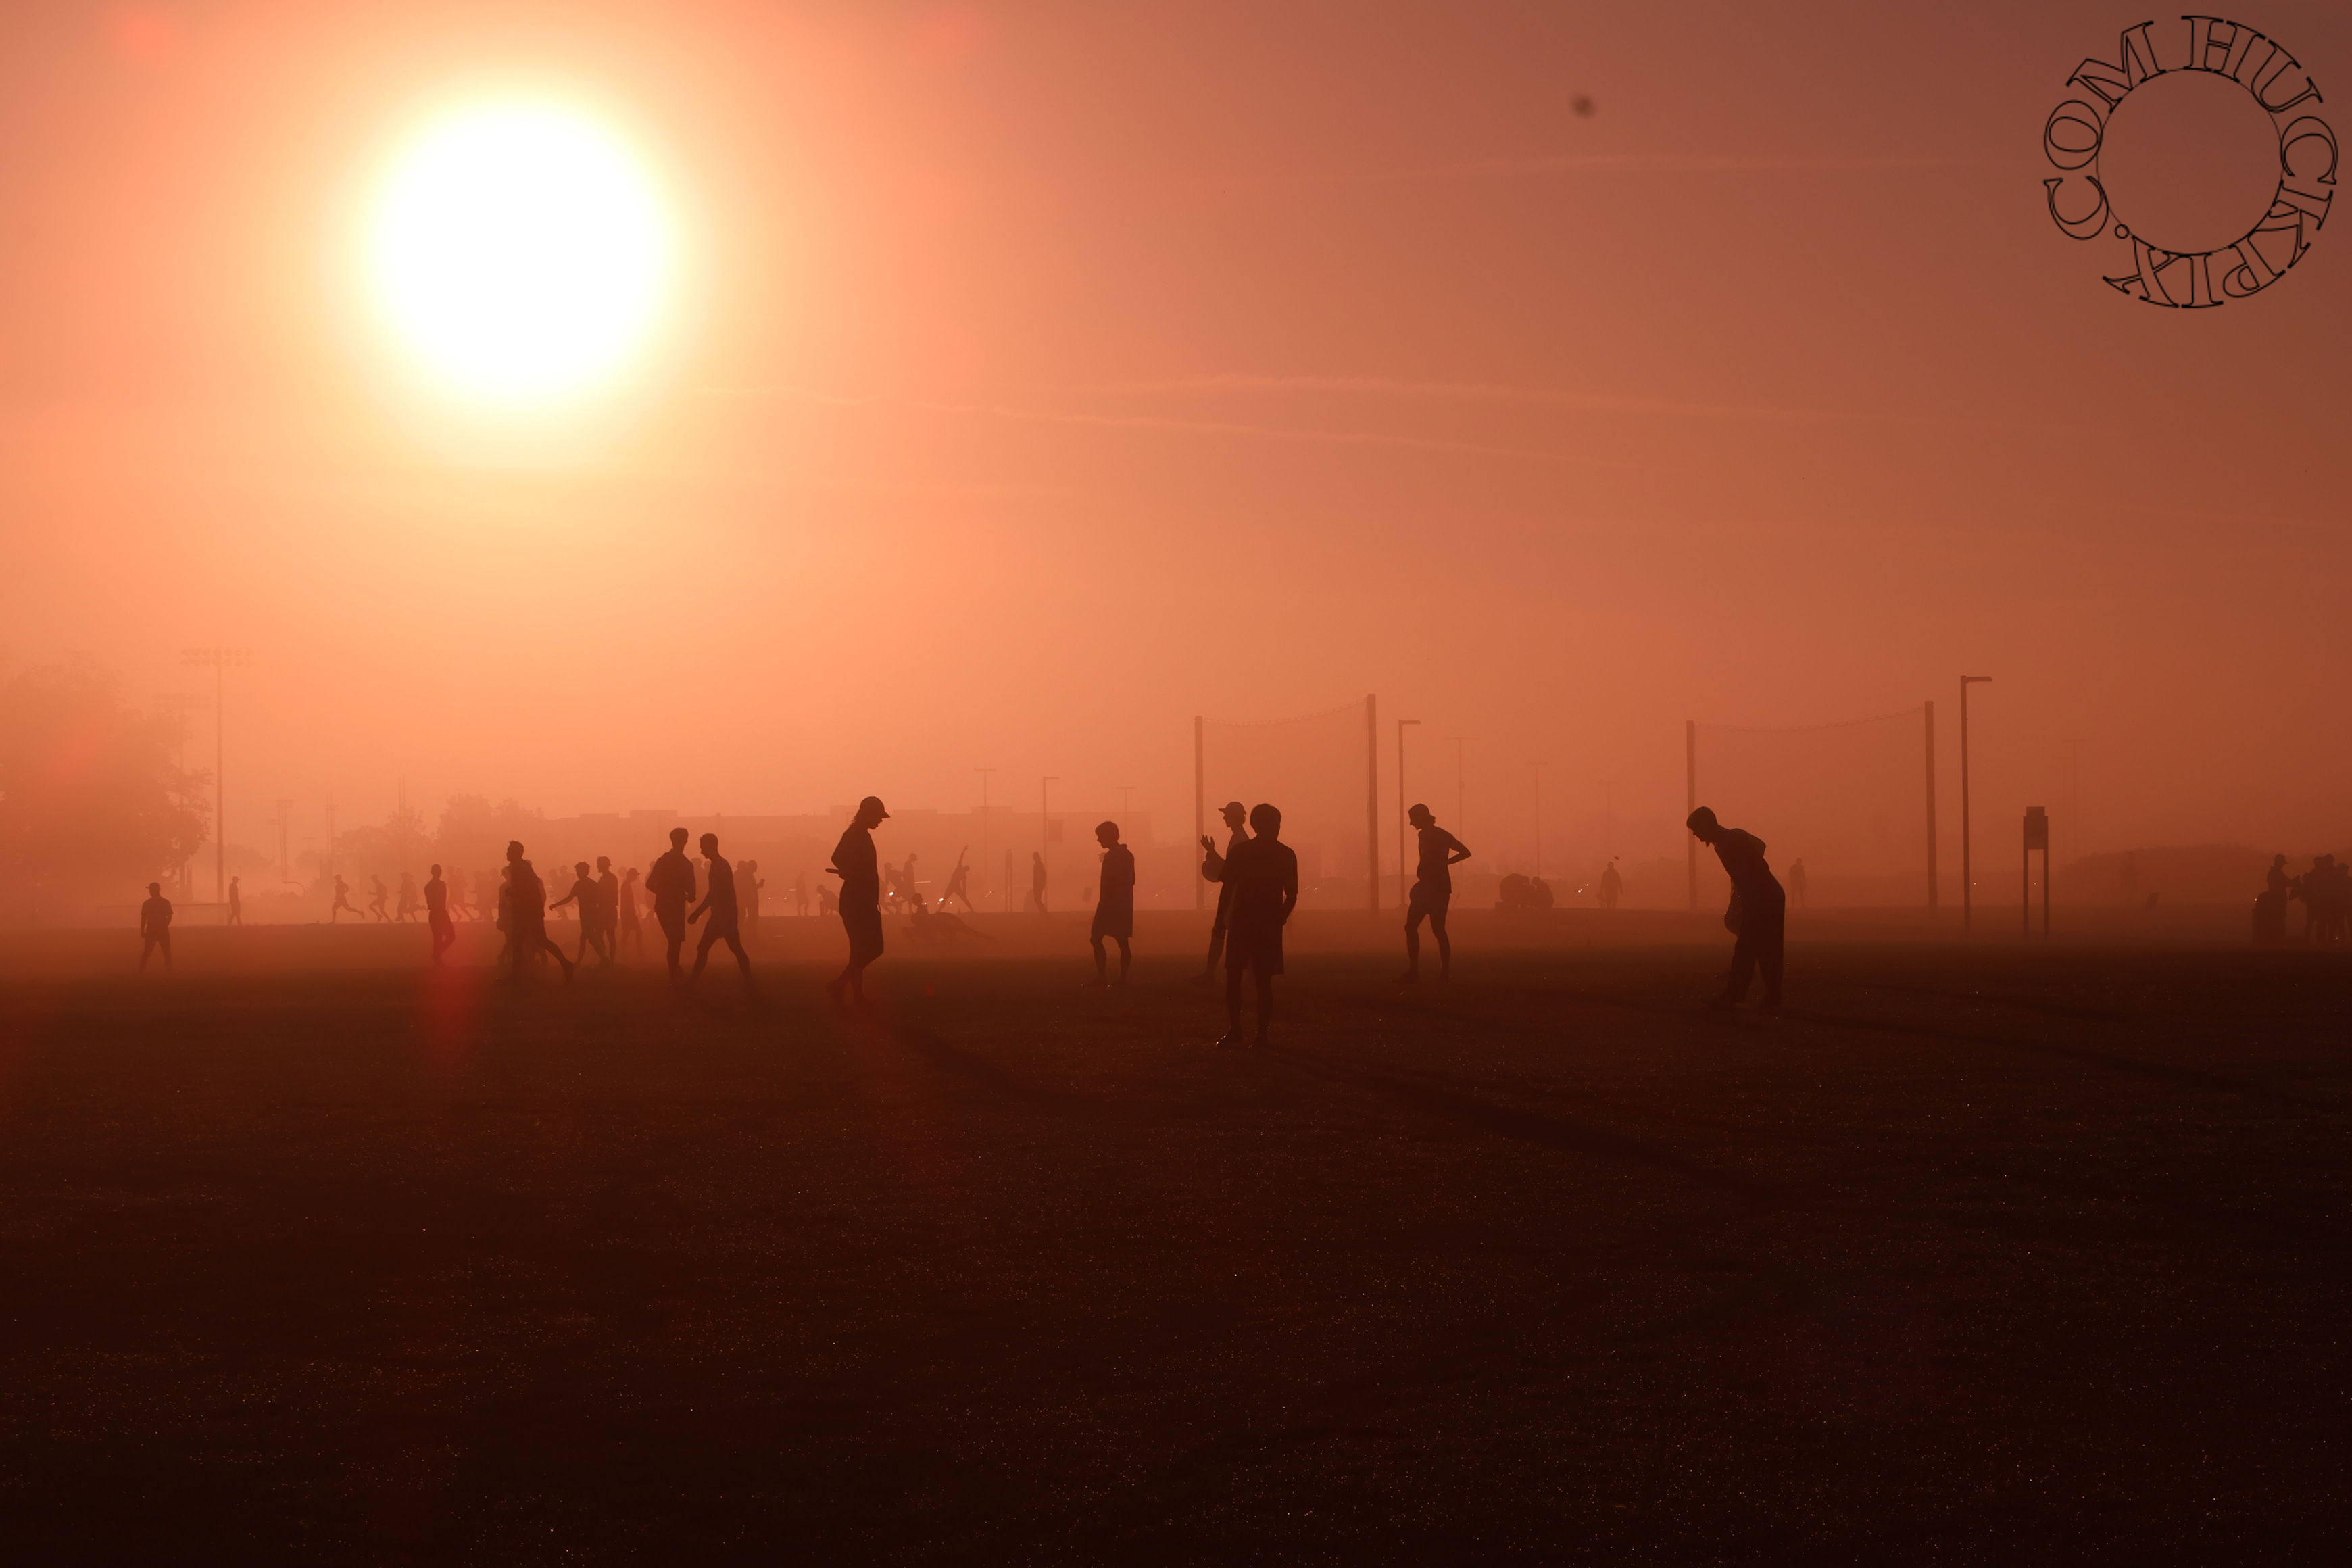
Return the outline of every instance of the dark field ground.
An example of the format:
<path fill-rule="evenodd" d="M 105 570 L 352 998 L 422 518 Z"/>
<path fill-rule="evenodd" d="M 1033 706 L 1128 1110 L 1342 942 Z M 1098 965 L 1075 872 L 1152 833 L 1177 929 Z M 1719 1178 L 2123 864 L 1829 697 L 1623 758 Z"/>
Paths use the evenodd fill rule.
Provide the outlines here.
<path fill-rule="evenodd" d="M 0 984 L 0 1546 L 9 1561 L 1294 1561 L 1526 1556 L 1606 1561 L 2344 1561 L 2352 1545 L 2352 1096 L 2342 954 L 2206 948 L 1831 942 L 1799 926 L 1790 1012 L 1777 1018 L 1699 1012 L 1727 943 L 1664 924 L 1621 945 L 1589 922 L 1505 952 L 1472 921 L 1456 984 L 1400 993 L 1391 955 L 1298 943 L 1272 1052 L 1216 1052 L 1219 1010 L 1179 984 L 1196 936 L 1171 919 L 1127 995 L 1080 993 L 1085 963 L 1022 948 L 884 961 L 878 1016 L 840 1018 L 815 994 L 824 931 L 764 945 L 765 1003 L 747 1006 L 731 980 L 682 1001 L 641 970 L 500 989 L 476 968 L 420 977 L 414 931 L 184 932 L 176 978 L 136 980 L 121 936 L 51 936 L 21 950 Z"/>

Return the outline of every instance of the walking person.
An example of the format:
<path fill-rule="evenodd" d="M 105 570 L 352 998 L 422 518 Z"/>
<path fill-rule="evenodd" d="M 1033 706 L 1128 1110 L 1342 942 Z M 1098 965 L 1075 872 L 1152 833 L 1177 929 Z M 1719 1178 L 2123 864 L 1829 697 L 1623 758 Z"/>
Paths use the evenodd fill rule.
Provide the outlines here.
<path fill-rule="evenodd" d="M 1765 841 L 1744 830 L 1721 826 L 1711 808 L 1701 806 L 1690 814 L 1686 825 L 1694 836 L 1715 849 L 1733 886 L 1724 921 L 1737 939 L 1726 991 L 1706 1005 L 1719 1010 L 1733 1008 L 1745 1000 L 1754 973 L 1761 969 L 1764 1008 L 1776 1009 L 1781 1005 L 1786 895 L 1765 859 Z"/>
<path fill-rule="evenodd" d="M 1418 983 L 1420 976 L 1420 924 L 1428 920 L 1438 948 L 1441 983 L 1450 979 L 1450 942 L 1446 923 L 1452 890 L 1450 868 L 1469 858 L 1472 852 L 1448 831 L 1436 825 L 1433 816 L 1425 804 L 1415 804 L 1408 812 L 1408 819 L 1417 831 L 1418 851 L 1416 879 L 1409 895 L 1404 931 L 1409 965 L 1399 982 Z"/>
<path fill-rule="evenodd" d="M 602 913 L 603 889 L 592 874 L 589 863 L 583 860 L 574 865 L 575 880 L 562 899 L 556 900 L 554 907 L 573 906 L 579 928 L 578 950 L 574 963 L 583 963 L 592 945 L 599 952 L 607 965 L 612 962 Z"/>
<path fill-rule="evenodd" d="M 1612 858 L 1606 866 L 1600 880 L 1600 895 L 1601 907 L 1606 910 L 1614 910 L 1619 906 L 1622 887 L 1622 879 L 1618 869 L 1615 859 Z"/>
<path fill-rule="evenodd" d="M 405 923 L 415 919 L 418 904 L 418 889 L 412 872 L 404 870 L 401 874 L 396 906 L 398 921 Z"/>
<path fill-rule="evenodd" d="M 844 971 L 824 987 L 833 1002 L 863 1007 L 868 1005 L 863 987 L 863 972 L 882 954 L 885 947 L 880 909 L 879 865 L 871 830 L 889 816 L 877 796 L 865 796 L 836 846 L 829 870 L 842 879 L 837 908 L 848 940 L 849 954 Z"/>
<path fill-rule="evenodd" d="M 138 969 L 143 973 L 151 955 L 160 950 L 166 973 L 173 969 L 170 932 L 173 906 L 162 893 L 160 881 L 148 884 L 149 898 L 140 906 L 139 929 L 143 942 Z"/>
<path fill-rule="evenodd" d="M 624 951 L 634 951 L 640 959 L 644 953 L 644 942 L 637 904 L 637 894 L 641 873 L 632 866 L 621 877 L 616 892 L 619 947 Z"/>
<path fill-rule="evenodd" d="M 1232 888 L 1221 880 L 1221 868 L 1235 847 L 1247 839 L 1245 807 L 1238 801 L 1229 801 L 1221 810 L 1221 816 L 1228 830 L 1228 844 L 1221 855 L 1213 839 L 1205 836 L 1199 840 L 1204 854 L 1202 875 L 1209 880 L 1220 882 L 1220 889 L 1213 917 L 1207 961 L 1197 983 L 1205 984 L 1213 976 L 1226 944 Z"/>
<path fill-rule="evenodd" d="M 1097 826 L 1096 837 L 1102 850 L 1099 890 L 1089 934 L 1097 973 L 1095 985 L 1108 985 L 1108 957 L 1104 943 L 1107 937 L 1117 942 L 1119 953 L 1118 985 L 1126 985 L 1130 967 L 1136 870 L 1133 852 L 1119 840 L 1119 830 L 1116 822 L 1105 821 Z"/>
<path fill-rule="evenodd" d="M 390 891 L 380 875 L 372 872 L 373 896 L 367 910 L 381 923 L 388 923 L 392 918 L 385 907 L 385 902 Z"/>
<path fill-rule="evenodd" d="M 234 926 L 243 925 L 240 877 L 233 876 L 229 879 L 227 889 L 227 925 Z"/>
<path fill-rule="evenodd" d="M 597 859 L 598 910 L 605 966 L 609 966 L 616 961 L 619 925 L 620 879 L 612 868 L 609 857 L 599 856 Z"/>
<path fill-rule="evenodd" d="M 681 952 L 685 938 L 687 909 L 695 898 L 696 879 L 692 863 L 684 851 L 689 832 L 680 826 L 670 831 L 671 848 L 657 858 L 645 878 L 646 891 L 653 898 L 655 915 L 666 939 L 668 976 L 674 984 L 682 982 Z"/>
<path fill-rule="evenodd" d="M 1786 890 L 1790 900 L 1797 907 L 1804 907 L 1806 902 L 1807 873 L 1803 859 L 1801 856 L 1790 864 Z"/>
<path fill-rule="evenodd" d="M 1041 851 L 1033 851 L 1032 887 L 1028 899 L 1028 907 L 1042 916 L 1046 913 L 1047 874 Z"/>
<path fill-rule="evenodd" d="M 429 878 L 423 889 L 431 939 L 431 960 L 435 965 L 442 965 L 444 953 L 456 942 L 456 932 L 448 904 L 449 887 L 444 879 L 441 865 L 431 865 Z"/>
<path fill-rule="evenodd" d="M 509 980 L 520 983 L 526 963 L 541 952 L 551 954 L 559 963 L 567 984 L 573 978 L 574 964 L 547 935 L 545 928 L 545 885 L 525 857 L 521 841 L 510 841 L 507 848 L 508 864 L 506 910 L 510 963 Z"/>
<path fill-rule="evenodd" d="M 1283 931 L 1299 896 L 1296 851 L 1277 841 L 1282 815 L 1273 805 L 1262 803 L 1250 810 L 1248 821 L 1255 837 L 1234 845 L 1212 873 L 1204 864 L 1204 873 L 1230 889 L 1225 950 L 1228 1031 L 1216 1044 L 1233 1048 L 1242 1047 L 1241 1022 L 1244 972 L 1255 972 L 1257 1002 L 1256 1048 L 1265 1047 L 1274 1007 L 1273 979 L 1284 972 Z"/>
<path fill-rule="evenodd" d="M 740 938 L 740 915 L 734 868 L 719 853 L 719 841 L 715 834 L 705 833 L 698 843 L 709 866 L 707 889 L 703 900 L 688 917 L 688 924 L 699 921 L 707 914 L 710 917 L 698 945 L 696 959 L 687 983 L 690 986 L 699 982 L 712 947 L 722 941 L 733 952 L 748 994 L 752 989 L 751 965 Z"/>

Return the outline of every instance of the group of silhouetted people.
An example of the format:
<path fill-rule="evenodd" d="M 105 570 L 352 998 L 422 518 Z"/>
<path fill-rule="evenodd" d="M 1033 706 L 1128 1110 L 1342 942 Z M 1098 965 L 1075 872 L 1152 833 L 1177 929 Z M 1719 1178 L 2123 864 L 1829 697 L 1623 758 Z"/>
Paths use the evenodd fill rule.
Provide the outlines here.
<path fill-rule="evenodd" d="M 2339 945 L 2352 940 L 2352 867 L 2339 862 L 2332 853 L 2316 856 L 2310 868 L 2298 876 L 2287 870 L 2287 857 L 2280 852 L 2268 869 L 2264 892 L 2256 900 L 2253 931 L 2258 941 L 2281 942 L 2285 941 L 2287 905 L 2297 900 L 2305 906 L 2304 940 L 2315 944 Z"/>

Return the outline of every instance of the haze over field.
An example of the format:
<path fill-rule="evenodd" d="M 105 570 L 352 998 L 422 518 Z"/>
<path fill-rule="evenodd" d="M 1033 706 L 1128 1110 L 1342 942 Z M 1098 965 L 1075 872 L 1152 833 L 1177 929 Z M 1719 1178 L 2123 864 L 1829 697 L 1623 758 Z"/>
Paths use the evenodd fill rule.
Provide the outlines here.
<path fill-rule="evenodd" d="M 1427 796 L 1461 831 L 1489 864 L 1530 854 L 1538 822 L 1553 864 L 1621 852 L 1680 857 L 1685 723 L 1816 724 L 1938 703 L 1946 855 L 1957 845 L 1956 677 L 1971 672 L 1977 821 L 2005 876 L 2023 806 L 2071 807 L 2061 854 L 2197 842 L 2333 849 L 2347 837 L 2343 463 L 2351 237 L 2328 233 L 2275 289 L 2214 311 L 2157 310 L 2121 297 L 2043 212 L 2041 130 L 2070 72 L 2142 16 L 2101 5 L 1387 5 L 218 4 L 13 8 L 0 16 L 0 493 L 8 542 L 0 650 L 18 668 L 83 650 L 120 673 L 127 699 L 211 689 L 184 647 L 251 647 L 227 679 L 228 840 L 264 847 L 279 797 L 305 837 L 457 794 L 578 812 L 817 813 L 866 794 L 942 809 L 1034 800 L 1041 774 L 1074 809 L 1148 812 L 1168 841 L 1192 820 L 1192 716 L 1270 719 L 1380 698 L 1384 812 L 1393 815 L 1390 720 L 1414 717 L 1412 794 Z M 517 96 L 575 110 L 641 161 L 662 216 L 658 307 L 611 379 L 560 407 L 484 407 L 415 370 L 369 293 L 363 237 L 398 150 L 450 106 Z M 2256 19 L 2333 90 L 2352 91 L 2352 14 L 2279 2 Z M 2228 172 L 2229 122 L 2178 170 L 2190 201 Z M 197 710 L 188 764 L 210 766 L 211 714 Z"/>

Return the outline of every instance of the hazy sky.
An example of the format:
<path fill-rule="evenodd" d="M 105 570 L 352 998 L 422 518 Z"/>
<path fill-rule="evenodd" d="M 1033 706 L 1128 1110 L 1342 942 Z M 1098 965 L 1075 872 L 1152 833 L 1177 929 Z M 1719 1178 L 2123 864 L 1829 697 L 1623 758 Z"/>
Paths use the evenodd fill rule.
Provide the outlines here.
<path fill-rule="evenodd" d="M 1529 759 L 1544 758 L 1550 852 L 1581 841 L 1612 779 L 1622 816 L 1667 826 L 1682 808 L 1682 720 L 1803 724 L 1951 700 L 1961 670 L 1997 678 L 1973 699 L 1980 823 L 2065 799 L 2065 740 L 2080 737 L 2085 849 L 2210 839 L 2304 847 L 2347 838 L 2346 325 L 2352 233 L 2332 232 L 2273 290 L 2208 312 L 2151 310 L 2100 283 L 2117 253 L 2068 240 L 2043 214 L 2042 126 L 2074 65 L 2152 13 L 2097 5 L 1111 5 L 224 4 L 10 6 L 0 17 L 0 442 L 9 559 L 0 651 L 20 661 L 85 648 L 121 668 L 133 698 L 200 686 L 176 650 L 220 639 L 255 650 L 230 689 L 230 839 L 259 846 L 279 795 L 309 833 L 331 794 L 349 822 L 463 790 L 572 810 L 794 811 L 856 798 L 961 807 L 985 764 L 1022 800 L 1051 772 L 1072 804 L 1113 802 L 1124 784 L 1170 826 L 1191 817 L 1191 714 L 1270 717 L 1361 700 L 1468 737 L 1468 838 L 1500 850 L 1529 837 Z M 571 95 L 623 128 L 660 168 L 689 249 L 688 310 L 652 369 L 593 420 L 521 441 L 418 395 L 393 374 L 355 287 L 354 233 L 387 145 L 434 104 L 511 87 Z M 2269 0 L 2247 20 L 2291 47 L 2329 95 L 2352 94 L 2352 12 Z"/>

